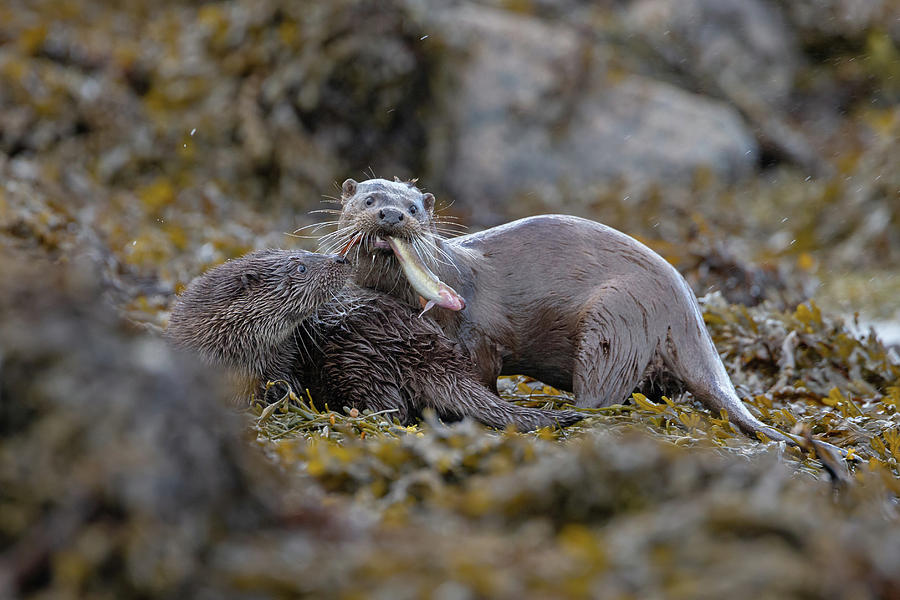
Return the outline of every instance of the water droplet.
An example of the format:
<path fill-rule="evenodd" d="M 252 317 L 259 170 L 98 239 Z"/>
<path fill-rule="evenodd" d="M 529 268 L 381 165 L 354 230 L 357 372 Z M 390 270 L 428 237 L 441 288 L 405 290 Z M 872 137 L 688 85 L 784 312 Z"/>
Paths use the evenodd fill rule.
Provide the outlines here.
<path fill-rule="evenodd" d="M 136 246 L 136 241 L 135 239 L 132 243 L 132 246 Z"/>
<path fill-rule="evenodd" d="M 190 133 L 190 136 L 194 136 L 197 130 L 196 128 L 193 128 Z"/>
<path fill-rule="evenodd" d="M 784 217 L 781 221 L 781 223 L 784 223 L 788 221 L 788 217 Z"/>
<path fill-rule="evenodd" d="M 427 39 L 430 36 L 426 35 L 423 35 L 420 39 L 420 41 Z"/>

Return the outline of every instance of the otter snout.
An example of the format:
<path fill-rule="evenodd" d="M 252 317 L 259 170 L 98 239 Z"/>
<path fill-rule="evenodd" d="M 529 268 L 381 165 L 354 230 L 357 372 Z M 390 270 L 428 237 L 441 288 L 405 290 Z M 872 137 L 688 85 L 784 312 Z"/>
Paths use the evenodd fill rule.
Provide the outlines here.
<path fill-rule="evenodd" d="M 378 217 L 378 224 L 383 227 L 390 229 L 400 226 L 404 219 L 404 215 L 402 211 L 396 208 L 390 207 L 384 207 L 379 210 Z"/>

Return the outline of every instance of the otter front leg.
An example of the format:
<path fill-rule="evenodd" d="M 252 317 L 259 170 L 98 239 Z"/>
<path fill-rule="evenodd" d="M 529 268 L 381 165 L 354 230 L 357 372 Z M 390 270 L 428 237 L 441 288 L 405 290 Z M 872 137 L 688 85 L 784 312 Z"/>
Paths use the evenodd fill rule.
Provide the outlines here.
<path fill-rule="evenodd" d="M 335 364 L 323 369 L 323 380 L 327 388 L 329 408 L 340 411 L 343 407 L 356 408 L 360 411 L 368 409 L 374 412 L 393 411 L 384 416 L 390 420 L 396 419 L 403 424 L 410 424 L 410 404 L 404 397 L 399 387 L 393 382 L 380 380 L 372 375 L 378 372 L 374 369 L 360 369 L 351 361 L 335 359 Z"/>
<path fill-rule="evenodd" d="M 603 287 L 593 298 L 578 326 L 573 373 L 573 389 L 578 407 L 604 407 L 624 401 L 627 396 L 638 384 L 652 356 L 657 344 L 649 330 L 646 310 L 636 298 L 623 287 Z"/>

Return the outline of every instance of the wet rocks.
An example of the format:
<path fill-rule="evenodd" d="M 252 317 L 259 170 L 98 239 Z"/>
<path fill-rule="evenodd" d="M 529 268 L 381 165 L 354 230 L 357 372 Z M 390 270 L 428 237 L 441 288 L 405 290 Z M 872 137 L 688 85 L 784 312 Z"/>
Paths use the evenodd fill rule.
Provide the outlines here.
<path fill-rule="evenodd" d="M 508 201 L 547 188 L 579 188 L 615 178 L 643 181 L 659 178 L 682 179 L 703 167 L 727 179 L 750 174 L 757 159 L 757 144 L 737 113 L 728 106 L 658 81 L 620 71 L 616 65 L 613 49 L 564 24 L 548 24 L 537 19 L 496 10 L 466 6 L 442 12 L 435 22 L 451 45 L 466 48 L 467 60 L 458 70 L 456 95 L 447 103 L 453 137 L 440 160 L 447 163 L 443 183 L 459 197 L 475 205 Z"/>

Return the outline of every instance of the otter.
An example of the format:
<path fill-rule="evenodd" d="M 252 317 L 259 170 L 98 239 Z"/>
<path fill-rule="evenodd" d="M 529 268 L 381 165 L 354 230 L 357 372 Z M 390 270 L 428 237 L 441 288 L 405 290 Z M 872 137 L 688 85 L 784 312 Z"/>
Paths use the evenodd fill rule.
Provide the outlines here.
<path fill-rule="evenodd" d="M 254 252 L 214 268 L 191 283 L 175 303 L 166 333 L 175 345 L 198 353 L 209 362 L 231 368 L 250 380 L 253 391 L 264 398 L 267 381 L 283 381 L 297 394 L 308 388 L 317 407 L 393 410 L 400 421 L 408 424 L 426 408 L 432 408 L 442 418 L 456 420 L 468 416 L 488 426 L 502 428 L 512 423 L 521 431 L 578 422 L 583 416 L 575 411 L 554 411 L 523 407 L 502 400 L 478 382 L 469 360 L 459 352 L 431 319 L 417 319 L 415 312 L 396 299 L 378 292 L 345 287 L 353 272 L 350 262 L 342 256 L 273 249 Z"/>
<path fill-rule="evenodd" d="M 449 238 L 440 236 L 434 196 L 417 189 L 416 183 L 375 179 L 359 182 L 349 179 L 342 184 L 341 208 L 335 231 L 320 238 L 320 249 L 338 248 L 357 257 L 357 285 L 385 292 L 413 307 L 425 303 L 406 276 L 396 255 L 397 240 L 420 256 L 422 268 L 460 296 L 460 301 L 430 310 L 434 319 L 473 361 L 482 383 L 495 391 L 498 375 L 526 374 L 562 390 L 574 392 L 578 407 L 603 407 L 625 401 L 632 391 L 654 380 L 674 379 L 716 415 L 725 409 L 731 422 L 748 435 L 760 434 L 797 446 L 793 437 L 757 420 L 741 402 L 709 335 L 694 294 L 678 271 L 654 251 L 626 234 L 596 222 L 572 216 L 544 215 L 521 219 L 476 233 Z"/>

